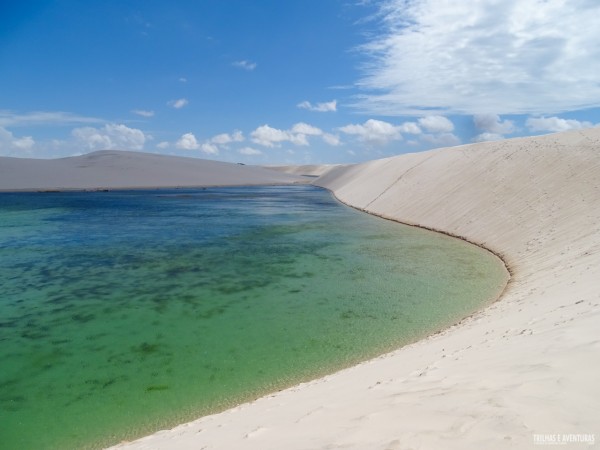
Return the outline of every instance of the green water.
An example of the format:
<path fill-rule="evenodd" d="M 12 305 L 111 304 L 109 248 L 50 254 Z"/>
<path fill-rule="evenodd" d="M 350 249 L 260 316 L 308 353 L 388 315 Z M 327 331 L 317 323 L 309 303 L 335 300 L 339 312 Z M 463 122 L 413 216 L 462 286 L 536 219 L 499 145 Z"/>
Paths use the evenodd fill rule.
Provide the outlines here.
<path fill-rule="evenodd" d="M 506 270 L 496 258 L 479 248 L 445 236 L 372 217 L 337 203 L 328 192 L 310 186 L 86 193 L 0 193 L 0 447 L 8 449 L 46 449 L 97 448 L 144 435 L 350 365 L 415 340 L 452 323 L 495 299 L 506 282 Z"/>

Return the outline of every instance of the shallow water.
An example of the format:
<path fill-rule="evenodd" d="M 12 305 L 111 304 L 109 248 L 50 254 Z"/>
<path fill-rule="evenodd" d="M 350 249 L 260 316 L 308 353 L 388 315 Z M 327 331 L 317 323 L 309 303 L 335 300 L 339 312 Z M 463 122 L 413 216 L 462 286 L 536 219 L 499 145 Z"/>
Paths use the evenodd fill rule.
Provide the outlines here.
<path fill-rule="evenodd" d="M 307 186 L 189 189 L 150 191 L 38 193 L 0 193 L 0 448 L 28 449 L 101 447 L 162 429 L 347 366 L 415 340 L 452 323 L 495 299 L 506 282 L 506 271 L 498 259 L 482 249 L 442 235 L 372 217 L 340 204 L 326 191 Z"/>

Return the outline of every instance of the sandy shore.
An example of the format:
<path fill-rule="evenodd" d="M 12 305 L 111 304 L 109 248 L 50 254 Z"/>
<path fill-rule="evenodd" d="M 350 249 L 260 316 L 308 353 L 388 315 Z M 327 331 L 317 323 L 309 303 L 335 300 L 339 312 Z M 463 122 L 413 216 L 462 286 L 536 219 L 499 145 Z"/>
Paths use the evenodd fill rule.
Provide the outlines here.
<path fill-rule="evenodd" d="M 600 241 L 600 128 L 539 137 L 471 145 L 383 159 L 353 166 L 339 166 L 317 171 L 315 183 L 331 190 L 343 202 L 372 213 L 461 236 L 501 254 L 514 274 L 502 298 L 484 311 L 437 335 L 338 373 L 248 403 L 114 448 L 125 449 L 474 449 L 539 448 L 536 442 L 564 439 L 600 439 Z M 586 448 L 585 443 L 570 443 L 560 448 Z"/>

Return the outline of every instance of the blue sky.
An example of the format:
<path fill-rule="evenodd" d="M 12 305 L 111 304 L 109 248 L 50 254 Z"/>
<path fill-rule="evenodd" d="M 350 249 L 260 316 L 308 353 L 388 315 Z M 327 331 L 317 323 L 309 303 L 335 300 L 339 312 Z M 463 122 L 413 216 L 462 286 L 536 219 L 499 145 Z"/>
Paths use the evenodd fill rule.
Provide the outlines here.
<path fill-rule="evenodd" d="M 142 1 L 4 0 L 0 6 L 0 155 L 47 158 L 68 156 L 103 149 L 134 150 L 258 164 L 355 162 L 438 147 L 597 126 L 600 122 L 600 3 L 596 0 L 472 0 L 464 3 L 445 0 L 254 0 Z"/>

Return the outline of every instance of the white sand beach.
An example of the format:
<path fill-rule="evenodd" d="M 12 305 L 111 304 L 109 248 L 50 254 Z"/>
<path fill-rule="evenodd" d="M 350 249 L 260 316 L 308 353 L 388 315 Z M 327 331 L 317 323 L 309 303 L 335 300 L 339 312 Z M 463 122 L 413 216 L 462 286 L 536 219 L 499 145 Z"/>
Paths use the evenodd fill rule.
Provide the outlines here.
<path fill-rule="evenodd" d="M 502 297 L 491 306 L 456 325 L 426 339 L 348 369 L 173 428 L 114 448 L 122 449 L 474 449 L 537 448 L 554 440 L 600 440 L 600 235 L 600 128 L 544 136 L 468 145 L 388 158 L 356 165 L 314 169 L 315 183 L 331 190 L 342 202 L 371 213 L 459 236 L 501 255 L 513 275 Z M 587 448 L 587 443 L 569 442 L 560 448 Z"/>

